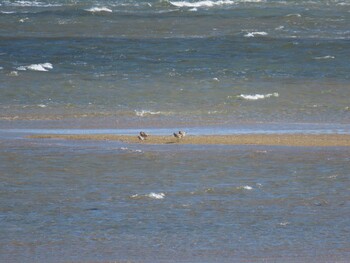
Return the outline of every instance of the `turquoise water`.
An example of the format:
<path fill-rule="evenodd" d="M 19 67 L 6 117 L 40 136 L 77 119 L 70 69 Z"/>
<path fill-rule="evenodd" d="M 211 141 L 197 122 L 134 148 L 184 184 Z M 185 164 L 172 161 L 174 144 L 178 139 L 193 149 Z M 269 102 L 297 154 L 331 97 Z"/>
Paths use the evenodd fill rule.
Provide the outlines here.
<path fill-rule="evenodd" d="M 26 135 L 40 133 L 91 133 L 137 134 L 141 129 L 153 134 L 170 134 L 181 129 L 193 135 L 206 134 L 349 134 L 350 112 L 350 50 L 350 3 L 346 0 L 298 1 L 260 0 L 184 1 L 151 0 L 147 1 L 125 0 L 82 1 L 72 0 L 44 0 L 40 1 L 0 0 L 0 262 L 7 262 L 333 262 L 349 262 L 349 149 L 345 147 L 307 147 L 152 145 L 131 145 L 115 142 L 44 140 L 27 139 Z"/>

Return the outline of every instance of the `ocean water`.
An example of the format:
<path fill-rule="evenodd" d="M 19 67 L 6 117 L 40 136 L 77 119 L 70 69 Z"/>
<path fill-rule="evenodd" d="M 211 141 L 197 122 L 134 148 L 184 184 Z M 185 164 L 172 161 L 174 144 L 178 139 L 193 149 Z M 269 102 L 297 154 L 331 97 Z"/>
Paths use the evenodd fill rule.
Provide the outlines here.
<path fill-rule="evenodd" d="M 166 145 L 162 146 L 140 145 L 128 145 L 115 142 L 70 142 L 62 140 L 30 140 L 20 137 L 0 140 L 1 198 L 0 258 L 2 262 L 259 262 L 349 262 L 349 226 L 350 204 L 349 192 L 350 148 L 307 148 L 252 146 L 206 146 Z"/>
<path fill-rule="evenodd" d="M 169 134 L 182 128 L 190 134 L 308 133 L 317 134 L 350 134 L 350 0 L 194 0 L 180 1 L 158 0 L 86 0 L 0 0 L 0 262 L 104 262 L 108 261 L 157 262 L 344 262 L 350 261 L 349 238 L 350 234 L 349 221 L 350 214 L 349 149 L 340 147 L 313 148 L 242 146 L 129 145 L 117 142 L 99 142 L 27 139 L 26 135 L 37 133 L 100 133 L 137 134 L 142 128 L 153 134 Z"/>
<path fill-rule="evenodd" d="M 0 127 L 18 127 L 30 125 L 45 128 L 49 125 L 62 128 L 77 127 L 95 127 L 122 128 L 144 126 L 210 125 L 228 125 L 251 122 L 314 123 L 349 123 L 350 69 L 349 59 L 350 17 L 350 3 L 346 0 L 296 1 L 263 0 L 179 1 L 158 0 L 148 1 L 125 0 L 105 1 L 65 1 L 61 0 L 43 1 L 8 1 L 0 0 Z"/>

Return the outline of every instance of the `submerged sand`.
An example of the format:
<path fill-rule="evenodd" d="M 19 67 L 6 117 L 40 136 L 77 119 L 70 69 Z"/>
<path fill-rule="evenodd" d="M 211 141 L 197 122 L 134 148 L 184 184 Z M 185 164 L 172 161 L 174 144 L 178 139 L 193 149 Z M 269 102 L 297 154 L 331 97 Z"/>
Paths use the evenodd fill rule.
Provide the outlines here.
<path fill-rule="evenodd" d="M 147 137 L 147 139 L 140 141 L 137 136 L 125 135 L 99 134 L 60 135 L 58 134 L 47 134 L 43 135 L 32 135 L 28 138 L 55 139 L 80 140 L 102 140 L 119 141 L 127 143 L 154 144 L 175 144 L 214 145 L 260 145 L 283 146 L 350 146 L 350 135 L 336 134 L 323 134 L 319 135 L 309 134 L 260 134 L 238 135 L 203 135 L 197 136 L 191 135 L 178 139 L 172 136 L 158 136 L 156 135 Z"/>

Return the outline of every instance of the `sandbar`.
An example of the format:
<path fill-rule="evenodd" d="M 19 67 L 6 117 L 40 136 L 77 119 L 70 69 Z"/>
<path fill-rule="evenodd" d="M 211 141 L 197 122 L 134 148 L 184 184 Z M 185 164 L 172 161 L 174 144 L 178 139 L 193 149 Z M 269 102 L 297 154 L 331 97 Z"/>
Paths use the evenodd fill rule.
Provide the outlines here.
<path fill-rule="evenodd" d="M 225 135 L 189 135 L 179 139 L 169 135 L 170 136 L 151 135 L 142 141 L 137 138 L 137 136 L 127 135 L 101 134 L 63 134 L 37 134 L 28 136 L 29 138 L 42 139 L 56 139 L 79 140 L 98 140 L 117 141 L 136 144 L 182 144 L 205 145 L 259 145 L 282 146 L 310 146 L 315 147 L 346 146 L 350 146 L 350 134 L 259 134 Z"/>

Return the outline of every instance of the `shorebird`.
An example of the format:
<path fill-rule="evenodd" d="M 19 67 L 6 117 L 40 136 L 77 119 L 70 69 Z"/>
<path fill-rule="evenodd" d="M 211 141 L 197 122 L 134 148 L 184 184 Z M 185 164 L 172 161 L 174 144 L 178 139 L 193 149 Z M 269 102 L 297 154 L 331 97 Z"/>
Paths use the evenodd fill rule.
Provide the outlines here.
<path fill-rule="evenodd" d="M 141 130 L 140 135 L 141 137 L 145 138 L 149 136 L 148 134 L 142 131 Z"/>
<path fill-rule="evenodd" d="M 182 136 L 180 137 L 185 137 L 186 136 L 186 132 L 182 131 L 179 131 L 178 134 Z"/>
<path fill-rule="evenodd" d="M 173 133 L 174 137 L 178 139 L 182 138 L 182 135 L 178 133 Z"/>
<path fill-rule="evenodd" d="M 143 136 L 139 135 L 138 138 L 141 142 L 142 141 L 145 139 Z"/>

